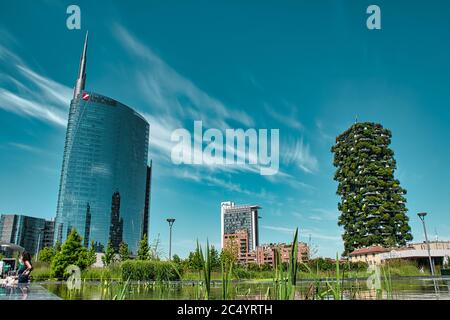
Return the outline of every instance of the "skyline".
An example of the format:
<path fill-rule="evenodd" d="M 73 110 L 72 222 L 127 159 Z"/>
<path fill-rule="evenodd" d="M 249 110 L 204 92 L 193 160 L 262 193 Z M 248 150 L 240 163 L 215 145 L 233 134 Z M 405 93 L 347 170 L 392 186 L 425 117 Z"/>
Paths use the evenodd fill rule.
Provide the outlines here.
<path fill-rule="evenodd" d="M 401 5 L 380 1 L 383 12 L 383 29 L 378 33 L 365 30 L 365 4 L 345 5 L 341 2 L 324 1 L 319 4 L 288 4 L 280 8 L 264 4 L 256 11 L 249 5 L 239 6 L 233 3 L 197 4 L 203 11 L 183 5 L 147 4 L 135 9 L 127 9 L 117 2 L 106 7 L 79 0 L 83 18 L 81 31 L 70 31 L 65 28 L 65 2 L 58 5 L 46 1 L 41 3 L 13 4 L 1 14 L 0 33 L 0 116 L 1 180 L 0 213 L 17 213 L 46 218 L 55 218 L 59 173 L 61 169 L 65 126 L 84 34 L 89 28 L 91 41 L 86 91 L 101 92 L 137 109 L 150 122 L 149 157 L 154 163 L 150 216 L 150 241 L 159 233 L 166 255 L 169 230 L 165 218 L 175 216 L 172 251 L 183 256 L 195 248 L 195 241 L 206 242 L 206 238 L 220 248 L 220 203 L 225 201 L 261 205 L 261 243 L 290 241 L 296 225 L 300 227 L 300 240 L 308 242 L 309 234 L 319 247 L 319 255 L 333 257 L 337 251 L 342 252 L 341 228 L 337 226 L 337 202 L 331 148 L 335 137 L 349 127 L 355 120 L 379 122 L 393 133 L 392 146 L 398 166 L 395 175 L 407 191 L 407 206 L 415 242 L 423 239 L 418 212 L 428 211 L 427 223 L 430 239 L 437 233 L 443 238 L 450 238 L 449 204 L 444 201 L 449 193 L 450 170 L 444 170 L 450 154 L 444 143 L 450 134 L 447 124 L 450 119 L 449 79 L 445 77 L 445 70 L 450 71 L 450 45 L 440 41 L 450 34 L 449 22 L 439 16 L 445 12 L 423 12 L 418 4 L 408 4 L 412 11 L 405 16 Z M 280 172 L 274 176 L 263 177 L 247 168 L 217 168 L 191 165 L 175 166 L 170 161 L 170 132 L 178 127 L 192 131 L 192 122 L 200 119 L 210 128 L 280 128 Z M 35 6 L 45 6 L 45 16 L 37 20 L 43 31 L 29 32 Z M 412 28 L 416 38 L 402 38 L 402 32 Z M 169 24 L 171 19 L 177 19 L 183 30 Z M 425 20 L 420 26 L 411 22 L 418 16 Z M 315 38 L 308 33 L 308 28 L 314 28 Z M 14 12 L 22 13 L 16 22 Z"/>

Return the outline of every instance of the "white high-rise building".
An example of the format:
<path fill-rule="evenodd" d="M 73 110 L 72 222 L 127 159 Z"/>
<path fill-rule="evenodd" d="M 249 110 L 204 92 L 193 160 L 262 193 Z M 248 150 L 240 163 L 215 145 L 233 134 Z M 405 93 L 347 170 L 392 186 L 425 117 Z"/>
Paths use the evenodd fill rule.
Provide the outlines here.
<path fill-rule="evenodd" d="M 224 244 L 224 236 L 227 235 L 234 234 L 239 231 L 245 230 L 248 234 L 248 252 L 255 250 L 259 243 L 258 216 L 258 211 L 262 207 L 255 205 L 248 205 L 236 206 L 234 202 L 228 201 L 221 203 L 221 247 L 223 250 Z"/>

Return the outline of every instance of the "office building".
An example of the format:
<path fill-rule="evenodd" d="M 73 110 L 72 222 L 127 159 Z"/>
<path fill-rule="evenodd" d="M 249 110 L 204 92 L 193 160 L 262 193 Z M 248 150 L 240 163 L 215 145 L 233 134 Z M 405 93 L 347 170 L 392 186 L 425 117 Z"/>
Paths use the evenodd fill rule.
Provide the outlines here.
<path fill-rule="evenodd" d="M 225 235 L 229 236 L 234 234 L 243 232 L 247 234 L 247 252 L 254 251 L 258 245 L 259 241 L 258 218 L 258 211 L 261 207 L 253 205 L 236 206 L 234 202 L 221 202 L 221 248 L 224 248 Z"/>
<path fill-rule="evenodd" d="M 150 178 L 148 160 L 149 124 L 141 115 L 131 108 L 109 97 L 85 90 L 87 53 L 88 40 L 86 35 L 78 76 L 70 106 L 60 181 L 54 237 L 55 241 L 64 242 L 71 229 L 75 228 L 82 237 L 85 246 L 95 243 L 96 250 L 105 249 L 109 240 L 116 244 L 120 241 L 127 243 L 131 252 L 135 254 L 144 231 L 148 229 Z"/>
<path fill-rule="evenodd" d="M 44 219 L 15 214 L 4 214 L 0 216 L 0 243 L 12 244 L 20 246 L 33 255 L 35 254 L 44 247 L 49 247 L 53 245 L 53 221 L 47 221 Z"/>

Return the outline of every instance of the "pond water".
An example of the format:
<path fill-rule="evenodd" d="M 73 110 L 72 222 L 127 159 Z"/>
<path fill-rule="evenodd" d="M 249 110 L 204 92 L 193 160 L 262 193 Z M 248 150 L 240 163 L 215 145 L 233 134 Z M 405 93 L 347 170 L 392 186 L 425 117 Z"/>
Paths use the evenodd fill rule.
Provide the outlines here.
<path fill-rule="evenodd" d="M 197 300 L 204 297 L 204 287 L 196 282 L 189 281 L 183 282 L 173 282 L 164 284 L 151 282 L 144 283 L 140 282 L 134 282 L 127 285 L 119 281 L 106 282 L 94 281 L 82 282 L 80 290 L 69 290 L 65 282 L 46 282 L 39 284 L 51 293 L 63 299 L 86 300 L 102 300 L 119 299 L 148 300 L 163 299 L 176 300 L 180 299 Z M 433 278 L 409 278 L 393 279 L 391 283 L 392 290 L 384 288 L 378 291 L 368 289 L 366 279 L 347 280 L 342 283 L 341 298 L 346 299 L 356 299 L 360 300 L 373 299 L 415 299 L 426 300 L 433 299 L 450 300 L 450 278 L 443 278 L 435 279 L 438 295 L 436 295 Z M 230 292 L 231 299 L 244 300 L 253 300 L 276 299 L 273 282 L 269 281 L 239 281 L 231 283 Z M 311 281 L 305 280 L 297 282 L 295 299 L 301 300 L 306 299 L 333 299 L 332 295 L 326 293 L 327 281 Z M 211 288 L 210 299 L 222 299 L 222 287 L 220 281 L 212 283 Z"/>

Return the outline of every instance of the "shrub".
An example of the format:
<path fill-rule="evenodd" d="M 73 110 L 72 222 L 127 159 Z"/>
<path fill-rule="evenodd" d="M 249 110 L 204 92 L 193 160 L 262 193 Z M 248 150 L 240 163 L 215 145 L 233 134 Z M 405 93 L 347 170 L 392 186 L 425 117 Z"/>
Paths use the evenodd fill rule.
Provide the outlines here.
<path fill-rule="evenodd" d="M 173 263 L 169 261 L 138 260 L 129 260 L 121 263 L 121 275 L 123 280 L 140 281 L 173 281 L 180 280 L 181 276 L 179 268 Z"/>
<path fill-rule="evenodd" d="M 102 268 L 90 267 L 82 271 L 81 275 L 82 279 L 89 280 L 106 280 L 117 279 L 121 278 L 121 270 L 119 265 L 117 264 L 111 264 L 110 266 L 106 268 Z"/>
<path fill-rule="evenodd" d="M 45 247 L 39 251 L 38 256 L 38 261 L 43 262 L 50 263 L 55 255 L 56 254 L 56 250 L 54 248 L 50 247 Z"/>
<path fill-rule="evenodd" d="M 233 271 L 234 276 L 238 279 L 251 279 L 254 273 L 254 272 L 251 271 L 241 267 L 236 267 Z"/>

